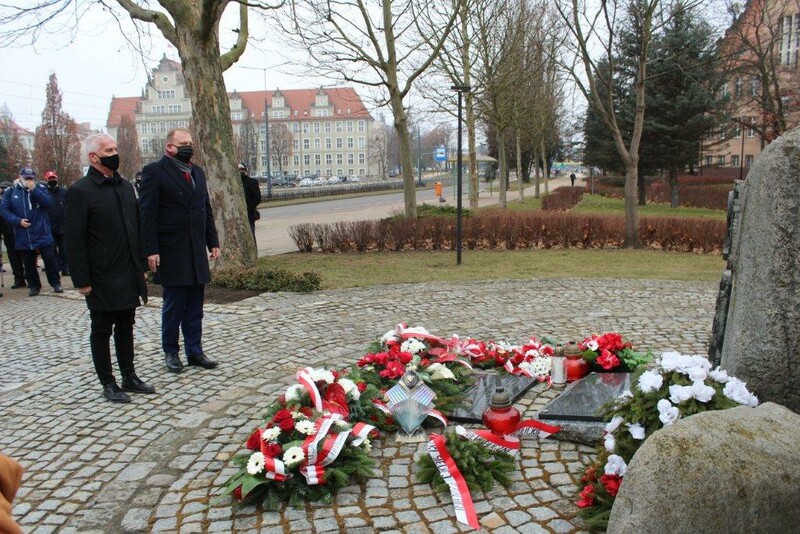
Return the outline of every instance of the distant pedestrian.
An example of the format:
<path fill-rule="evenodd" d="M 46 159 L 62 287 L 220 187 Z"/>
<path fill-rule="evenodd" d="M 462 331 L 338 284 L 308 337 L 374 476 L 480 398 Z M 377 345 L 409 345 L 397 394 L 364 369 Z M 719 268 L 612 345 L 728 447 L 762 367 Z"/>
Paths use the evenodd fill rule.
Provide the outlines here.
<path fill-rule="evenodd" d="M 141 195 L 141 188 L 142 172 L 138 170 L 135 174 L 134 185 L 135 191 L 137 198 Z"/>
<path fill-rule="evenodd" d="M 570 174 L 570 176 L 571 186 L 574 187 L 575 185 L 576 176 L 574 172 Z"/>
<path fill-rule="evenodd" d="M 94 134 L 86 138 L 83 145 L 83 153 L 90 165 L 87 175 L 74 184 L 68 191 L 64 229 L 67 253 L 71 267 L 73 284 L 85 298 L 91 321 L 90 344 L 93 363 L 103 389 L 103 396 L 110 402 L 126 403 L 132 401 L 125 391 L 149 394 L 155 393 L 155 389 L 141 380 L 135 372 L 133 333 L 136 307 L 147 300 L 147 290 L 144 276 L 147 266 L 140 240 L 140 216 L 133 186 L 118 174 L 119 160 L 115 139 L 106 134 Z M 121 389 L 117 384 L 112 371 L 110 345 L 112 329 L 117 360 L 121 377 Z"/>
<path fill-rule="evenodd" d="M 257 180 L 249 176 L 247 168 L 245 164 L 239 164 L 238 168 L 242 182 L 245 198 L 248 220 L 255 241 L 255 221 L 260 220 L 260 213 L 257 206 L 261 203 L 262 197 L 260 187 Z"/>
<path fill-rule="evenodd" d="M 14 238 L 14 226 L 10 223 L 0 216 L 0 234 L 11 268 L 14 280 L 11 289 L 23 288 L 26 287 L 22 257 L 20 252 L 16 250 Z M 5 181 L 0 184 L 0 199 L 5 191 L 13 186 L 11 182 Z"/>
<path fill-rule="evenodd" d="M 175 373 L 182 373 L 183 365 L 179 357 L 179 332 L 183 332 L 184 350 L 189 365 L 213 370 L 218 363 L 205 356 L 202 346 L 202 323 L 205 285 L 210 282 L 209 258 L 216 259 L 220 254 L 219 242 L 207 188 L 206 176 L 202 168 L 190 162 L 194 153 L 192 135 L 187 129 L 174 129 L 167 133 L 165 154 L 161 159 L 145 166 L 142 170 L 142 191 L 141 200 L 143 240 L 150 270 L 154 273 L 154 281 L 163 286 L 162 325 L 162 346 L 168 371 Z"/>
<path fill-rule="evenodd" d="M 58 266 L 53 250 L 53 242 L 47 210 L 53 201 L 44 186 L 36 183 L 36 173 L 31 167 L 22 167 L 13 187 L 6 190 L 0 202 L 0 215 L 14 227 L 14 241 L 16 250 L 20 251 L 24 266 L 24 270 L 30 296 L 37 296 L 42 288 L 37 266 L 37 249 L 43 260 L 48 281 L 56 293 L 63 293 Z"/>
<path fill-rule="evenodd" d="M 49 194 L 51 195 L 52 203 L 48 210 L 49 219 L 54 242 L 54 252 L 62 275 L 69 276 L 70 274 L 64 248 L 63 226 L 65 205 L 67 194 L 67 189 L 59 184 L 59 178 L 55 171 L 48 171 L 45 175 Z"/>

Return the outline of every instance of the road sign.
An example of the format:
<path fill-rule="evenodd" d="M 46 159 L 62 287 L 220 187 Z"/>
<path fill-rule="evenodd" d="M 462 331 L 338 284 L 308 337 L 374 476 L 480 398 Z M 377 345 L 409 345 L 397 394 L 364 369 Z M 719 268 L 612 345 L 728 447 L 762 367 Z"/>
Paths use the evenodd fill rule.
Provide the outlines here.
<path fill-rule="evenodd" d="M 446 148 L 444 147 L 439 147 L 436 149 L 435 156 L 435 161 L 439 162 L 443 162 L 446 161 Z"/>

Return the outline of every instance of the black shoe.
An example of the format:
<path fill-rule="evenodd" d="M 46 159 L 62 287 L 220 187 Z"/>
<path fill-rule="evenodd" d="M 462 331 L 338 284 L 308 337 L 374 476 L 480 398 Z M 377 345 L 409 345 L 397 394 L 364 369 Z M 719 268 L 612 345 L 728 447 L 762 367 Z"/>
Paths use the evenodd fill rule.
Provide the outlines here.
<path fill-rule="evenodd" d="M 180 373 L 183 369 L 183 365 L 180 359 L 176 353 L 165 353 L 165 360 L 167 368 L 170 372 L 176 373 Z"/>
<path fill-rule="evenodd" d="M 69 269 L 65 269 L 61 271 L 62 276 L 71 276 Z"/>
<path fill-rule="evenodd" d="M 151 394 L 155 393 L 155 388 L 149 384 L 145 383 L 134 373 L 128 376 L 123 376 L 121 383 L 121 388 L 126 391 L 137 393 Z"/>
<path fill-rule="evenodd" d="M 202 353 L 192 356 L 187 356 L 188 365 L 193 366 L 198 366 L 202 367 L 206 369 L 211 369 L 216 368 L 218 364 L 216 361 L 209 359 Z"/>
<path fill-rule="evenodd" d="M 61 285 L 55 285 L 53 289 L 54 289 L 54 293 L 63 293 L 64 291 Z"/>
<path fill-rule="evenodd" d="M 12 284 L 11 289 L 25 288 L 26 286 L 26 282 L 22 281 L 23 282 L 17 282 L 15 281 L 13 285 Z"/>
<path fill-rule="evenodd" d="M 127 403 L 131 402 L 130 396 L 120 389 L 115 382 L 103 385 L 103 395 L 108 401 L 118 403 Z"/>
<path fill-rule="evenodd" d="M 29 291 L 29 297 L 33 297 L 39 295 L 40 291 L 40 288 L 30 288 Z"/>

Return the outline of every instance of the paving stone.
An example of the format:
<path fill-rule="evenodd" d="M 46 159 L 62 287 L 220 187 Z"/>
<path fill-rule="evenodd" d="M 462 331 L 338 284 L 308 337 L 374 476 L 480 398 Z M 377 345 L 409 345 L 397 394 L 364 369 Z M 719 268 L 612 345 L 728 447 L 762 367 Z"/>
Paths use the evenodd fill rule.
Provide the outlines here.
<path fill-rule="evenodd" d="M 128 533 L 132 533 L 145 532 L 148 526 L 149 519 L 151 515 L 151 510 L 132 508 L 126 513 L 122 521 L 121 527 L 123 532 Z"/>
<path fill-rule="evenodd" d="M 500 515 L 494 512 L 478 519 L 481 525 L 491 531 L 500 527 L 506 524 L 506 522 Z"/>
<path fill-rule="evenodd" d="M 542 521 L 546 520 L 551 519 L 559 515 L 551 509 L 543 506 L 530 509 L 529 512 L 536 521 Z"/>
<path fill-rule="evenodd" d="M 531 516 L 529 514 L 521 511 L 512 510 L 505 513 L 506 519 L 510 525 L 514 526 L 518 526 L 531 520 Z"/>

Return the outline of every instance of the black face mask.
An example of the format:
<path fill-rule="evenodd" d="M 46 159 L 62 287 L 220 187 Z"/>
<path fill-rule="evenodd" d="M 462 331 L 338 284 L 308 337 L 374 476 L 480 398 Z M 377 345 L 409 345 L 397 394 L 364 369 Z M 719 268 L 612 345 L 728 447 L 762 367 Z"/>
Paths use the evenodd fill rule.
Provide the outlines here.
<path fill-rule="evenodd" d="M 51 180 L 47 182 L 49 188 L 57 188 L 58 186 L 58 181 L 56 180 Z"/>
<path fill-rule="evenodd" d="M 193 156 L 194 152 L 192 146 L 177 146 L 177 152 L 174 157 L 179 160 L 185 163 L 189 163 L 189 162 Z"/>
<path fill-rule="evenodd" d="M 99 157 L 100 162 L 102 165 L 110 170 L 115 171 L 119 168 L 119 154 L 114 155 L 110 156 Z"/>

